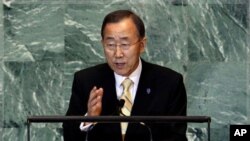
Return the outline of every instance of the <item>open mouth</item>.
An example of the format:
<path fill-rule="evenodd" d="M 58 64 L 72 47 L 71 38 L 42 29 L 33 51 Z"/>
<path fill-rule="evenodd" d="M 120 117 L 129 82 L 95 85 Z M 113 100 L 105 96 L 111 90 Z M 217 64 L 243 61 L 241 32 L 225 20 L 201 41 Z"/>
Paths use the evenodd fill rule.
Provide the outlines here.
<path fill-rule="evenodd" d="M 115 66 L 120 69 L 124 67 L 125 65 L 125 63 L 115 63 Z"/>

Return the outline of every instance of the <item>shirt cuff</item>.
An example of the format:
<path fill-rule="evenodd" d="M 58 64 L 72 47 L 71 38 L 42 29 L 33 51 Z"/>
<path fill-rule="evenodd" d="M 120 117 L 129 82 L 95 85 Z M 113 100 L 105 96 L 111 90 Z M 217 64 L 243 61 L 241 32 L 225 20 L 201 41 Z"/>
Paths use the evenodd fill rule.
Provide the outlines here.
<path fill-rule="evenodd" d="M 83 121 L 80 125 L 80 130 L 83 131 L 87 132 L 88 131 L 93 128 L 91 128 L 93 124 L 93 123 L 86 125 L 85 126 Z"/>
<path fill-rule="evenodd" d="M 95 123 L 91 123 L 87 125 L 83 125 L 85 124 L 85 122 L 81 122 L 80 127 L 79 127 L 81 131 L 83 131 L 87 132 L 93 128 L 92 124 L 93 125 L 97 124 Z M 83 116 L 87 116 L 87 112 L 86 114 Z"/>

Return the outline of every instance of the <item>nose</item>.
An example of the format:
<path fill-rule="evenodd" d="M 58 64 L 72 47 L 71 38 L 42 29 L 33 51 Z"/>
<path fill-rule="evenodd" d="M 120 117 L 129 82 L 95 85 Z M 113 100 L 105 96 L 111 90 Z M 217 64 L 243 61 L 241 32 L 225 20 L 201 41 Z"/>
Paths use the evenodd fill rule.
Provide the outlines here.
<path fill-rule="evenodd" d="M 121 46 L 117 46 L 115 52 L 115 57 L 119 58 L 123 57 L 123 52 L 121 48 L 119 47 Z"/>

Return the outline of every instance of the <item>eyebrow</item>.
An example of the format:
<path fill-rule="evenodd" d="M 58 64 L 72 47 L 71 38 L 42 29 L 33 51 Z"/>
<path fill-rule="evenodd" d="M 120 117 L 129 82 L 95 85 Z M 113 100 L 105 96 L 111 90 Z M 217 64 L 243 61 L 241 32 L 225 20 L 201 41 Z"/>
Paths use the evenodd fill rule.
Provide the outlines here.
<path fill-rule="evenodd" d="M 115 40 L 115 38 L 113 37 L 106 37 L 105 41 L 106 40 Z M 129 38 L 127 37 L 123 37 L 119 38 L 119 40 L 129 40 Z"/>
<path fill-rule="evenodd" d="M 126 37 L 122 37 L 119 39 L 124 40 L 128 40 L 130 38 Z"/>
<path fill-rule="evenodd" d="M 109 40 L 114 40 L 116 38 L 112 37 L 107 37 L 104 39 Z"/>

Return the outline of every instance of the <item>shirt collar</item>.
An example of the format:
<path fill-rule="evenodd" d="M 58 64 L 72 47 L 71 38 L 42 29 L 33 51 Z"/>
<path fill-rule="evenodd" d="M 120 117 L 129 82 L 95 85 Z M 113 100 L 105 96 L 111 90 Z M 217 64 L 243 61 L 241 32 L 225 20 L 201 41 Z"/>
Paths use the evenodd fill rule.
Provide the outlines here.
<path fill-rule="evenodd" d="M 139 57 L 139 64 L 135 70 L 127 77 L 119 75 L 118 74 L 114 72 L 114 74 L 117 88 L 118 87 L 120 87 L 122 82 L 127 78 L 131 79 L 132 80 L 134 84 L 138 85 L 140 76 L 141 75 L 142 67 L 141 59 Z"/>

